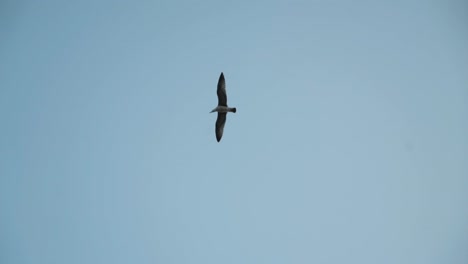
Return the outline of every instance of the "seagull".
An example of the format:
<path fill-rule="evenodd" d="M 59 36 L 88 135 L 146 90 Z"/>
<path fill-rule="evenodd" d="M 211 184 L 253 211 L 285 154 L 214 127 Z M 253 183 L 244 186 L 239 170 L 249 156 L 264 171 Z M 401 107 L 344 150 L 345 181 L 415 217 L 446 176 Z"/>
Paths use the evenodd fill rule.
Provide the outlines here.
<path fill-rule="evenodd" d="M 226 120 L 227 113 L 230 112 L 236 113 L 236 108 L 234 107 L 232 108 L 227 106 L 227 100 L 225 79 L 222 71 L 218 81 L 217 90 L 218 102 L 218 106 L 209 113 L 218 112 L 218 116 L 216 121 L 215 130 L 216 134 L 216 138 L 218 142 L 221 140 Z"/>

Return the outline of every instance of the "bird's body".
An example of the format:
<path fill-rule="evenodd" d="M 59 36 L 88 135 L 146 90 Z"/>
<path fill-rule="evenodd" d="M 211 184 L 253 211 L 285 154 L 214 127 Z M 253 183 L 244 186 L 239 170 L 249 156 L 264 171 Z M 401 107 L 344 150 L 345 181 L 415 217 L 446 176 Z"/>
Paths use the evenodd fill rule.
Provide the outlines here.
<path fill-rule="evenodd" d="M 225 86 L 226 88 L 225 79 L 223 74 L 222 72 L 219 78 L 217 88 L 218 102 L 218 106 L 209 113 L 218 112 L 218 116 L 216 121 L 215 130 L 216 134 L 216 138 L 218 142 L 221 140 L 223 134 L 224 126 L 226 121 L 226 117 L 228 112 L 236 113 L 236 108 L 234 107 L 232 108 L 227 106 L 227 96 Z"/>
<path fill-rule="evenodd" d="M 225 106 L 218 106 L 209 113 L 217 112 L 220 113 L 224 113 L 231 112 L 236 113 L 236 108 L 233 108 Z"/>

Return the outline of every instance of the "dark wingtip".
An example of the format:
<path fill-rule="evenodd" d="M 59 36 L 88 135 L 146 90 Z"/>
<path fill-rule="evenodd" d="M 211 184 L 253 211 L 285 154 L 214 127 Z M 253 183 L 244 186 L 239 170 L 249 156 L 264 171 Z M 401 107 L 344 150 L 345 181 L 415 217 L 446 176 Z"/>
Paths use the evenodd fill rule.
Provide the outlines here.
<path fill-rule="evenodd" d="M 219 77 L 219 81 L 218 82 L 225 79 L 222 71 Z"/>

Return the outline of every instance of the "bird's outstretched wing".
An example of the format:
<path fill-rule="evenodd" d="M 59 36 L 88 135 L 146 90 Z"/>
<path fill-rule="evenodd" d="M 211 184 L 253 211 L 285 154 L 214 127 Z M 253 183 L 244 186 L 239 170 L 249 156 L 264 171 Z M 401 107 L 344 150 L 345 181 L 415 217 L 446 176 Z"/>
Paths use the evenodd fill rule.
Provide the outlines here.
<path fill-rule="evenodd" d="M 227 99 L 226 88 L 225 79 L 223 74 L 222 72 L 219 78 L 217 87 L 218 103 L 219 106 L 227 106 Z"/>
<path fill-rule="evenodd" d="M 218 111 L 218 116 L 216 122 L 215 130 L 216 134 L 216 138 L 218 142 L 220 141 L 222 137 L 225 124 L 226 120 L 227 113 L 219 113 Z"/>

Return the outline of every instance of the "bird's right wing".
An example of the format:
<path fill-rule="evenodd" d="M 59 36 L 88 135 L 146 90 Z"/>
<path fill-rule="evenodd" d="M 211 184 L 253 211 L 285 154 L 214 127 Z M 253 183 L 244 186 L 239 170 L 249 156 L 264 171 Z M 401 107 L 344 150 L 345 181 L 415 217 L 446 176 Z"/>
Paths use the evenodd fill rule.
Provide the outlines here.
<path fill-rule="evenodd" d="M 216 138 L 218 142 L 220 141 L 222 137 L 225 124 L 226 120 L 227 113 L 219 113 L 218 111 L 218 116 L 216 122 L 215 130 L 216 134 Z"/>

